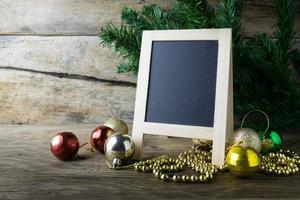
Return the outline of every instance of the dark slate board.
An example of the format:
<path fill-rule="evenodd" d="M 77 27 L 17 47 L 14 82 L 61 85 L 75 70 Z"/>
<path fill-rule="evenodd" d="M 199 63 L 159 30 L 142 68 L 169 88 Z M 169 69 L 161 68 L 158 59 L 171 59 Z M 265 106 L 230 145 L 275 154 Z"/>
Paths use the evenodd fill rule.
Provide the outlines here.
<path fill-rule="evenodd" d="M 213 127 L 214 117 L 216 83 L 218 54 L 218 41 L 210 40 L 205 41 L 154 41 L 152 45 L 152 51 L 147 104 L 145 119 L 146 122 L 151 122 L 184 125 Z"/>

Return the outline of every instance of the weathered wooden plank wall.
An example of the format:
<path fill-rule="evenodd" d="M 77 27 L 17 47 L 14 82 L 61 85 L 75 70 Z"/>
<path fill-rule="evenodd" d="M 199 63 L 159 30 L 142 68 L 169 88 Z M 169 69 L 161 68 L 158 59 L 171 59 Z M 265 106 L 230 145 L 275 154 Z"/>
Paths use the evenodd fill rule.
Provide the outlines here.
<path fill-rule="evenodd" d="M 78 123 L 99 123 L 109 117 L 114 116 L 120 117 L 129 122 L 132 121 L 135 93 L 135 76 L 116 74 L 114 67 L 118 60 L 109 49 L 102 48 L 99 44 L 98 34 L 100 27 L 110 20 L 118 24 L 121 10 L 125 5 L 139 9 L 144 4 L 158 3 L 165 7 L 170 8 L 175 0 L 89 0 L 85 1 L 81 0 L 30 0 L 26 1 L 20 0 L 2 0 L 0 6 L 0 124 L 19 123 L 42 123 L 55 124 Z M 275 16 L 276 12 L 271 0 L 244 0 L 245 4 L 243 16 L 243 30 L 247 38 L 259 32 L 263 31 L 271 34 L 274 30 Z M 296 37 L 300 39 L 300 2 L 297 2 Z M 217 4 L 220 0 L 210 0 L 213 5 Z"/>

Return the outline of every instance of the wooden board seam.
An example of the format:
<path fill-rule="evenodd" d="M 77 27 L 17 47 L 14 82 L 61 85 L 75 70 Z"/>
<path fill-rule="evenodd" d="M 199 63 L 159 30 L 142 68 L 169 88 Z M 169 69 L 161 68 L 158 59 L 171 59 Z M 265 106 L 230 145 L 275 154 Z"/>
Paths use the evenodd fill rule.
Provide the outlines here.
<path fill-rule="evenodd" d="M 9 66 L 0 66 L 0 70 L 10 70 L 27 72 L 36 73 L 61 78 L 73 79 L 89 81 L 97 82 L 101 82 L 113 85 L 132 87 L 136 87 L 136 83 L 124 81 L 111 80 L 107 79 L 103 79 L 92 76 L 81 75 L 77 74 L 64 73 L 54 72 L 49 72 L 36 70 L 24 68 L 20 68 Z"/>

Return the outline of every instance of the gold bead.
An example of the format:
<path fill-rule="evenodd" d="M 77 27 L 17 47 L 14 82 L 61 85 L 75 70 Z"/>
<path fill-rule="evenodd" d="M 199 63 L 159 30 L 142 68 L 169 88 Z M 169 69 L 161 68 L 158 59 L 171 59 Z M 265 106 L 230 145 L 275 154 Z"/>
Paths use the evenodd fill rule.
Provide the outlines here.
<path fill-rule="evenodd" d="M 168 180 L 169 176 L 166 174 L 161 174 L 160 177 L 160 179 L 165 181 Z"/>
<path fill-rule="evenodd" d="M 173 175 L 172 180 L 175 182 L 179 182 L 181 177 L 177 175 Z"/>
<path fill-rule="evenodd" d="M 283 172 L 279 169 L 277 169 L 276 172 L 277 175 L 281 175 L 282 173 Z"/>
<path fill-rule="evenodd" d="M 182 164 L 178 164 L 175 166 L 179 169 L 182 169 L 183 167 L 183 165 Z"/>
<path fill-rule="evenodd" d="M 134 169 L 137 171 L 139 167 L 138 165 L 134 165 Z"/>
<path fill-rule="evenodd" d="M 200 175 L 199 177 L 199 181 L 203 182 L 204 180 L 205 182 L 205 179 L 203 175 Z"/>
<path fill-rule="evenodd" d="M 142 170 L 142 166 L 138 166 L 137 169 L 137 171 L 141 172 Z"/>
<path fill-rule="evenodd" d="M 151 160 L 147 160 L 146 163 L 147 164 L 152 164 L 152 161 Z"/>
<path fill-rule="evenodd" d="M 190 179 L 193 183 L 194 182 L 198 181 L 198 177 L 195 175 L 191 175 Z"/>
<path fill-rule="evenodd" d="M 162 174 L 158 171 L 154 173 L 155 177 L 159 178 L 161 175 Z"/>
<path fill-rule="evenodd" d="M 169 166 L 167 165 L 163 165 L 162 168 L 163 170 L 168 171 L 169 170 Z"/>
<path fill-rule="evenodd" d="M 174 165 L 170 165 L 169 168 L 169 170 L 174 171 L 175 166 Z"/>
<path fill-rule="evenodd" d="M 146 166 L 142 166 L 142 171 L 144 172 L 146 172 L 150 169 Z"/>
<path fill-rule="evenodd" d="M 275 154 L 274 153 L 270 153 L 269 156 L 271 158 L 275 157 Z"/>
<path fill-rule="evenodd" d="M 182 174 L 181 179 L 183 182 L 187 182 L 189 180 L 189 176 L 185 175 L 183 175 Z"/>

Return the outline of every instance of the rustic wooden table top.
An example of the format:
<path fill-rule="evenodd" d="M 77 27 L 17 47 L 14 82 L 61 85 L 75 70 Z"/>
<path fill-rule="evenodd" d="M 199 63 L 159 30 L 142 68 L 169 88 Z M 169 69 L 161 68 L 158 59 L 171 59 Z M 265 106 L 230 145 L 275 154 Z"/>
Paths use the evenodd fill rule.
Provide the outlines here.
<path fill-rule="evenodd" d="M 116 171 L 109 169 L 104 161 L 104 156 L 98 153 L 92 155 L 82 148 L 79 153 L 86 159 L 63 162 L 56 159 L 49 150 L 49 144 L 52 137 L 56 132 L 64 130 L 73 131 L 78 137 L 82 143 L 87 140 L 91 131 L 96 125 L 37 126 L 21 125 L 0 126 L 0 199 L 102 199 L 206 199 L 210 198 L 235 199 L 239 198 L 246 199 L 300 199 L 300 175 L 285 177 L 272 177 L 259 174 L 250 179 L 239 179 L 234 177 L 227 173 L 218 175 L 211 183 L 205 184 L 197 184 L 169 183 L 158 180 L 150 174 L 138 173 L 132 170 L 122 170 Z M 190 139 L 160 137 L 158 136 L 146 136 L 145 147 L 145 157 L 149 158 L 165 153 L 174 155 L 190 147 L 192 143 Z M 291 149 L 300 152 L 300 137 L 295 133 L 289 133 L 284 136 L 284 143 Z"/>

